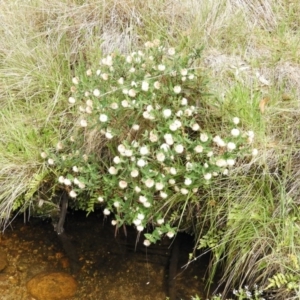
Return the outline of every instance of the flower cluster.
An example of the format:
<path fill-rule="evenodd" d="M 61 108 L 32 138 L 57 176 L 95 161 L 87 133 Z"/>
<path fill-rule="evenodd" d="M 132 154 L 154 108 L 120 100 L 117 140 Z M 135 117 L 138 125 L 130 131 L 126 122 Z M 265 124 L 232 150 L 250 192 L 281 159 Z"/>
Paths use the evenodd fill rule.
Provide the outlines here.
<path fill-rule="evenodd" d="M 198 71 L 191 67 L 195 58 L 193 55 L 183 55 L 174 48 L 165 48 L 157 40 L 145 43 L 145 49 L 126 56 L 113 53 L 103 58 L 95 69 L 88 69 L 84 74 L 80 74 L 72 79 L 72 95 L 68 100 L 70 106 L 76 108 L 79 115 L 78 127 L 87 134 L 91 130 L 96 130 L 101 134 L 105 144 L 110 151 L 110 156 L 98 160 L 96 164 L 101 165 L 101 174 L 97 174 L 97 184 L 87 186 L 88 178 L 74 176 L 88 164 L 84 159 L 72 168 L 72 176 L 61 174 L 58 179 L 59 183 L 68 189 L 70 197 L 78 199 L 82 190 L 90 195 L 91 200 L 87 206 L 93 209 L 94 203 L 100 203 L 104 206 L 103 215 L 114 213 L 113 225 L 133 224 L 140 233 L 150 221 L 156 228 L 152 234 L 147 234 L 144 243 L 147 246 L 159 239 L 163 234 L 171 238 L 176 234 L 176 230 L 169 221 L 166 205 L 174 200 L 185 201 L 198 193 L 199 188 L 210 184 L 216 177 L 229 175 L 241 156 L 250 154 L 257 155 L 257 149 L 250 149 L 255 134 L 251 131 L 244 132 L 238 126 L 240 122 L 239 117 L 234 117 L 231 123 L 232 127 L 227 134 L 213 135 L 204 127 L 203 114 L 198 104 L 202 97 L 198 87 L 202 85 L 202 78 Z M 51 157 L 47 163 L 52 166 L 56 163 Z M 77 143 L 76 147 L 81 149 L 82 145 Z M 101 183 L 99 189 L 98 179 Z"/>

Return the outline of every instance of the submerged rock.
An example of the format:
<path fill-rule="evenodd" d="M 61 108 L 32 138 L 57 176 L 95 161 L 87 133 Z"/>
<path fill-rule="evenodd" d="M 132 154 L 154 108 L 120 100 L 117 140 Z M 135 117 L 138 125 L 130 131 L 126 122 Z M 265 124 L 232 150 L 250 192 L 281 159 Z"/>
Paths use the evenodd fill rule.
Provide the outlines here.
<path fill-rule="evenodd" d="M 6 253 L 2 250 L 0 250 L 0 271 L 2 271 L 7 265 L 7 257 Z"/>
<path fill-rule="evenodd" d="M 57 272 L 52 273 L 42 273 L 35 276 L 27 283 L 27 289 L 30 294 L 35 298 L 39 300 L 59 300 L 66 299 L 71 297 L 75 294 L 77 287 L 77 283 L 75 279 L 70 275 L 65 273 Z"/>

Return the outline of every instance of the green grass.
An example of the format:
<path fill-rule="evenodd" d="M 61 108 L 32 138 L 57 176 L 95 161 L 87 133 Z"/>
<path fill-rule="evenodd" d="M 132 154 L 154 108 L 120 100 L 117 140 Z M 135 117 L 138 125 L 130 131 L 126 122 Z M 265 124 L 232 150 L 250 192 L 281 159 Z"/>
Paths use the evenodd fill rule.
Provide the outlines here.
<path fill-rule="evenodd" d="M 300 134 L 299 107 L 300 88 L 299 47 L 300 38 L 299 23 L 300 4 L 296 1 L 283 0 L 279 1 L 263 0 L 242 1 L 224 0 L 199 2 L 194 0 L 172 1 L 95 0 L 83 1 L 15 1 L 5 0 L 0 3 L 0 120 L 0 203 L 1 225 L 5 227 L 13 208 L 29 205 L 33 194 L 38 191 L 49 174 L 39 155 L 46 148 L 55 146 L 76 123 L 69 114 L 67 100 L 70 95 L 71 79 L 80 65 L 93 66 L 98 63 L 102 54 L 117 51 L 126 53 L 137 48 L 149 39 L 162 38 L 171 46 L 182 45 L 193 47 L 204 45 L 203 58 L 197 67 L 210 77 L 209 90 L 214 95 L 207 109 L 222 118 L 224 132 L 228 130 L 228 120 L 235 116 L 240 117 L 242 128 L 256 132 L 255 147 L 259 149 L 259 155 L 244 167 L 240 166 L 228 181 L 222 182 L 209 192 L 209 199 L 216 201 L 216 205 L 201 208 L 206 217 L 202 224 L 197 224 L 195 232 L 199 241 L 202 234 L 214 229 L 226 229 L 215 250 L 221 255 L 214 262 L 223 267 L 223 279 L 227 288 L 255 282 L 267 287 L 270 278 L 278 272 L 299 273 L 295 261 L 300 261 L 299 218 L 299 138 Z M 277 287 L 277 299 L 286 299 L 295 295 L 284 287 Z M 86 147 L 93 150 L 99 142 L 96 136 L 86 136 Z M 259 107 L 260 101 L 265 97 L 270 98 L 263 114 Z M 256 77 L 257 71 L 269 81 L 271 85 L 266 85 Z M 212 121 L 210 126 L 212 131 L 217 124 Z M 283 99 L 283 94 L 288 94 L 290 99 Z M 189 213 L 193 216 L 194 202 Z M 207 201 L 205 197 L 200 201 Z"/>

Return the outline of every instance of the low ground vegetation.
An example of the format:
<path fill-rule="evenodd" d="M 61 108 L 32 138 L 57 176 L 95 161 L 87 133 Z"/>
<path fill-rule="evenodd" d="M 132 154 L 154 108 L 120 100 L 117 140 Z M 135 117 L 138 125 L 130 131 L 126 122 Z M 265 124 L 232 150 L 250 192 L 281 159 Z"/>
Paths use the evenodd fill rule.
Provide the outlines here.
<path fill-rule="evenodd" d="M 260 295 L 254 296 L 255 284 L 276 299 L 299 299 L 300 230 L 299 225 L 299 76 L 299 21 L 300 5 L 295 1 L 192 1 L 95 1 L 17 1 L 3 1 L 0 5 L 1 34 L 0 53 L 0 116 L 2 122 L 0 152 L 0 205 L 1 225 L 4 230 L 17 212 L 47 216 L 57 214 L 60 192 L 67 191 L 73 208 L 90 212 L 97 208 L 114 215 L 113 227 L 134 224 L 140 234 L 145 234 L 145 244 L 155 243 L 162 235 L 173 237 L 177 231 L 185 231 L 195 235 L 195 248 L 213 253 L 207 285 L 213 281 L 216 270 L 221 267 L 223 276 L 219 284 L 225 285 L 225 292 L 237 288 L 236 299 L 260 299 Z M 238 290 L 247 283 L 249 290 Z M 196 258 L 196 250 L 190 261 Z"/>

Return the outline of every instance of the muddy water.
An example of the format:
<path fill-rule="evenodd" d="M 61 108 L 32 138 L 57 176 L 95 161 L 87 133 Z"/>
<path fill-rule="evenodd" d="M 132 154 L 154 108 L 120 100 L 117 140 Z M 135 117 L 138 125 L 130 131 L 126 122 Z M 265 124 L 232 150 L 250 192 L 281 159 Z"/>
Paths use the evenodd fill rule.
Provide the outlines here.
<path fill-rule="evenodd" d="M 199 260 L 192 264 L 185 270 L 179 268 L 187 262 L 189 253 L 192 248 L 192 239 L 188 236 L 182 236 L 179 244 L 178 266 L 175 279 L 173 282 L 168 278 L 171 248 L 170 243 L 173 241 L 166 238 L 160 243 L 147 248 L 142 244 L 143 236 L 138 241 L 137 232 L 132 228 L 127 228 L 127 238 L 121 228 L 115 237 L 115 228 L 110 224 L 110 220 L 96 214 L 90 215 L 87 219 L 84 213 L 67 214 L 65 228 L 67 243 L 59 240 L 49 220 L 33 219 L 25 225 L 22 218 L 16 219 L 11 227 L 9 227 L 1 237 L 0 246 L 0 251 L 7 253 L 8 266 L 0 274 L 0 294 L 2 300 L 32 300 L 26 289 L 26 283 L 35 275 L 42 272 L 66 272 L 72 274 L 79 284 L 76 294 L 69 300 L 80 300 L 84 299 L 99 300 L 147 300 L 165 300 L 170 292 L 170 285 L 176 285 L 176 299 L 189 299 L 197 294 L 205 299 L 204 289 L 205 283 L 203 279 L 207 266 L 205 262 Z"/>

